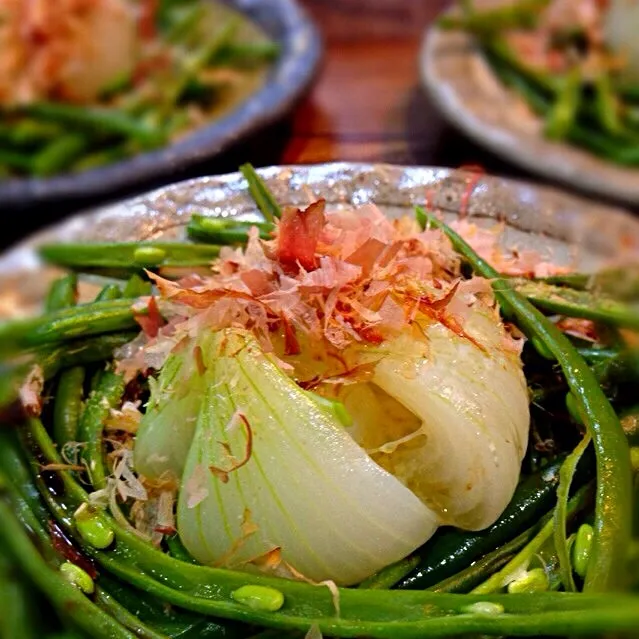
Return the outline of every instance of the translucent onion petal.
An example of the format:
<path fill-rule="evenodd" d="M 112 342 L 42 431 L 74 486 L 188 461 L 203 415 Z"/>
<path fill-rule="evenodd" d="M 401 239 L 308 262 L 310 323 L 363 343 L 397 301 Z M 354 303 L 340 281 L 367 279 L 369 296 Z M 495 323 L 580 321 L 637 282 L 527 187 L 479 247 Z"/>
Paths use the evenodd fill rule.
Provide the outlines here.
<path fill-rule="evenodd" d="M 197 369 L 197 360 L 190 345 L 186 353 L 182 351 L 169 356 L 160 372 L 158 379 L 151 387 L 151 395 L 144 415 L 141 420 L 135 443 L 135 469 L 139 473 L 151 479 L 167 478 L 169 474 L 178 480 L 182 475 L 185 462 L 194 435 L 198 412 L 201 405 L 205 381 Z"/>
<path fill-rule="evenodd" d="M 437 517 L 406 486 L 380 467 L 357 445 L 336 419 L 280 371 L 252 338 L 240 331 L 220 332 L 215 351 L 207 354 L 207 388 L 183 478 L 178 507 L 178 531 L 187 550 L 201 563 L 251 568 L 270 551 L 280 547 L 282 560 L 311 580 L 319 581 L 329 579 L 341 584 L 354 584 L 386 565 L 407 555 L 430 537 L 438 525 Z"/>
<path fill-rule="evenodd" d="M 354 437 L 367 448 L 376 447 L 373 458 L 410 488 L 448 524 L 474 530 L 488 526 L 500 515 L 510 500 L 518 481 L 521 461 L 526 449 L 529 424 L 528 396 L 520 360 L 517 354 L 503 346 L 504 328 L 484 311 L 475 311 L 463 326 L 486 350 L 438 323 L 422 326 L 423 336 L 405 335 L 383 345 L 387 355 L 377 363 L 372 382 L 377 391 L 368 390 L 368 399 L 359 390 L 359 396 L 342 398 L 348 409 L 355 414 Z M 364 416 L 354 412 L 354 405 L 368 405 Z"/>

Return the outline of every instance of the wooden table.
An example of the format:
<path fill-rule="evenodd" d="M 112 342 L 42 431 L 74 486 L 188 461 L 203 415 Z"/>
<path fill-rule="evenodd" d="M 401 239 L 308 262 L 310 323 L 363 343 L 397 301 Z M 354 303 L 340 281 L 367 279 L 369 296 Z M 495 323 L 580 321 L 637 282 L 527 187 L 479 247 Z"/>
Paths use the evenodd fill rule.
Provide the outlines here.
<path fill-rule="evenodd" d="M 176 181 L 196 176 L 234 171 L 241 163 L 249 161 L 258 166 L 286 163 L 314 163 L 344 160 L 457 167 L 470 164 L 480 165 L 490 173 L 520 177 L 526 174 L 475 145 L 448 126 L 426 96 L 419 79 L 418 56 L 426 28 L 449 2 L 442 0 L 300 0 L 316 20 L 323 34 L 326 49 L 324 61 L 312 88 L 288 117 L 221 156 L 183 172 L 176 172 L 167 181 Z M 95 206 L 102 202 L 87 200 L 44 207 L 31 211 L 3 212 L 10 224 L 5 226 L 0 242 L 0 249 L 41 227 L 77 211 Z M 136 191 L 113 193 L 113 200 L 134 195 Z M 144 190 L 162 185 L 159 183 L 144 186 Z"/>
<path fill-rule="evenodd" d="M 302 4 L 313 14 L 324 33 L 326 48 L 324 65 L 311 92 L 293 114 L 291 132 L 278 160 L 284 163 L 312 163 L 336 160 L 375 161 L 408 164 L 455 166 L 478 163 L 491 172 L 519 176 L 525 174 L 476 146 L 448 126 L 429 100 L 420 84 L 418 58 L 426 28 L 449 2 L 444 0 L 303 0 Z"/>

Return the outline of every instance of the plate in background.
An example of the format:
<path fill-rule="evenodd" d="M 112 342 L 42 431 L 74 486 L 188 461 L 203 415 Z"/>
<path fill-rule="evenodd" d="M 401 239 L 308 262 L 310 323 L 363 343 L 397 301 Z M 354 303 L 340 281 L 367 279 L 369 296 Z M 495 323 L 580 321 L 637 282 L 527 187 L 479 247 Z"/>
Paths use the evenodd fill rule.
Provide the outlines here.
<path fill-rule="evenodd" d="M 565 143 L 551 141 L 543 137 L 541 120 L 522 104 L 522 99 L 500 82 L 469 34 L 456 31 L 445 31 L 433 26 L 425 33 L 420 54 L 420 70 L 422 81 L 430 97 L 445 117 L 471 139 L 509 161 L 537 175 L 575 187 L 585 192 L 599 195 L 629 204 L 639 205 L 639 168 L 624 167 L 602 159 L 578 147 Z M 489 0 L 477 0 L 478 7 Z"/>
<path fill-rule="evenodd" d="M 65 174 L 49 178 L 13 178 L 0 180 L 0 200 L 5 206 L 28 207 L 63 200 L 104 197 L 110 193 L 163 178 L 220 153 L 235 143 L 282 117 L 309 86 L 318 67 L 322 52 L 322 43 L 318 30 L 308 15 L 295 0 L 226 0 L 226 4 L 239 11 L 262 28 L 267 34 L 281 45 L 281 54 L 275 62 L 264 84 L 231 111 L 190 133 L 171 145 L 98 168 L 75 174 Z"/>
<path fill-rule="evenodd" d="M 312 197 L 324 197 L 329 208 L 374 202 L 390 216 L 413 215 L 415 204 L 428 205 L 449 220 L 464 213 L 479 224 L 493 226 L 497 220 L 505 224 L 504 243 L 538 250 L 544 257 L 573 264 L 579 268 L 590 269 L 603 262 L 637 254 L 639 250 L 639 219 L 620 209 L 596 203 L 550 188 L 492 176 L 480 176 L 459 170 L 434 167 L 407 167 L 379 164 L 334 163 L 318 165 L 269 167 L 257 170 L 281 204 L 306 205 Z M 40 263 L 35 248 L 43 242 L 142 240 L 183 237 L 185 226 L 192 214 L 256 216 L 256 206 L 248 193 L 245 179 L 238 172 L 220 176 L 198 178 L 170 185 L 135 198 L 72 217 L 34 235 L 0 256 L 0 317 L 31 312 L 43 298 L 50 282 L 59 272 Z"/>

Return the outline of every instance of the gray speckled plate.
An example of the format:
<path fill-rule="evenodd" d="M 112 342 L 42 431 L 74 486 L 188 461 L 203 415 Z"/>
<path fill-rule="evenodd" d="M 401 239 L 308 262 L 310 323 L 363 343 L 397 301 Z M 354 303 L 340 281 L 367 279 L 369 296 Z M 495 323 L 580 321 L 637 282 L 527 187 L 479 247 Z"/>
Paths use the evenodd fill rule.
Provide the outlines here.
<path fill-rule="evenodd" d="M 420 65 L 422 80 L 431 98 L 448 120 L 475 141 L 510 161 L 534 173 L 578 188 L 584 191 L 605 196 L 623 202 L 639 204 L 639 170 L 616 165 L 571 145 L 551 141 L 544 138 L 541 129 L 541 121 L 523 105 L 520 98 L 499 82 L 468 34 L 440 30 L 431 26 L 425 35 L 420 56 Z M 477 0 L 475 4 L 479 7 L 492 0 Z"/>
<path fill-rule="evenodd" d="M 0 180 L 0 201 L 6 206 L 31 206 L 64 199 L 104 196 L 110 192 L 169 175 L 177 169 L 183 170 L 195 163 L 218 154 L 234 143 L 284 115 L 309 85 L 319 64 L 322 52 L 321 40 L 317 29 L 306 13 L 295 0 L 222 0 L 252 20 L 281 45 L 282 52 L 263 86 L 232 110 L 169 146 L 102 167 L 75 174 L 65 174 L 50 178 L 22 178 Z"/>
<path fill-rule="evenodd" d="M 639 220 L 619 209 L 604 206 L 551 189 L 486 175 L 479 179 L 467 172 L 441 168 L 341 163 L 320 165 L 268 167 L 259 171 L 280 203 L 302 205 L 319 196 L 326 198 L 329 207 L 352 206 L 372 201 L 390 216 L 412 215 L 415 204 L 428 204 L 449 220 L 464 212 L 480 225 L 494 225 L 496 221 L 504 222 L 503 242 L 511 246 L 531 248 L 558 262 L 569 262 L 579 268 L 590 269 L 603 261 L 639 256 Z M 0 257 L 0 317 L 30 313 L 42 298 L 56 271 L 41 264 L 34 249 L 42 242 L 126 240 L 181 237 L 191 215 L 196 212 L 214 216 L 238 215 L 249 219 L 256 216 L 256 207 L 248 194 L 244 178 L 238 172 L 226 175 L 200 178 L 171 185 L 136 198 L 70 218 L 29 238 Z"/>

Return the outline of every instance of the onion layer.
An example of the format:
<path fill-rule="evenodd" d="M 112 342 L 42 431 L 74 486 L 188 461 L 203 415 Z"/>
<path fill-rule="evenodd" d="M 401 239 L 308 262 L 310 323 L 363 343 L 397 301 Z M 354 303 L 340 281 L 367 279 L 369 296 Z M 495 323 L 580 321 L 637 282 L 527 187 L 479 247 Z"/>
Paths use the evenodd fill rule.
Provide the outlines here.
<path fill-rule="evenodd" d="M 185 469 L 178 506 L 178 528 L 182 541 L 191 554 L 201 563 L 250 568 L 266 564 L 277 566 L 266 558 L 281 557 L 281 566 L 289 566 L 313 581 L 331 580 L 344 585 L 356 583 L 390 563 L 404 557 L 430 537 L 439 523 L 434 513 L 397 479 L 377 465 L 343 428 L 338 419 L 290 380 L 262 350 L 248 332 L 228 330 L 218 333 L 205 356 L 207 387 Z"/>

